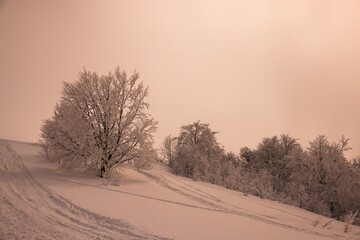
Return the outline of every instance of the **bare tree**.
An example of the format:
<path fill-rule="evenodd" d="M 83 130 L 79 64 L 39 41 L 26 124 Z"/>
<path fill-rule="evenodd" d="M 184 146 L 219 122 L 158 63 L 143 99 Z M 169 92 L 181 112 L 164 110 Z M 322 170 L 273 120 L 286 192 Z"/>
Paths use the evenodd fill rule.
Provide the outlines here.
<path fill-rule="evenodd" d="M 52 151 L 63 153 L 55 156 L 70 156 L 74 158 L 81 156 L 88 161 L 96 168 L 100 177 L 104 177 L 111 169 L 125 162 L 130 161 L 144 154 L 142 147 L 153 141 L 152 133 L 156 131 L 157 122 L 145 111 L 150 107 L 144 100 L 148 95 L 148 88 L 144 86 L 142 82 L 138 83 L 139 75 L 136 71 L 130 77 L 118 68 L 106 75 L 100 76 L 96 73 L 85 70 L 79 74 L 77 81 L 70 83 L 64 82 L 62 101 L 57 107 L 53 118 L 44 122 L 42 129 L 42 141 L 48 154 Z"/>

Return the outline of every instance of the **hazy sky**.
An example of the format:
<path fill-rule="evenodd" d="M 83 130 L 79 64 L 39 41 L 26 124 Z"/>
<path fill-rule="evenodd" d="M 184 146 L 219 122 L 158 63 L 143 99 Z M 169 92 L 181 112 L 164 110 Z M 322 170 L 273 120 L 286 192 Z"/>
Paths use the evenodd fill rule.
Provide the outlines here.
<path fill-rule="evenodd" d="M 319 134 L 325 134 L 331 140 L 338 140 L 342 134 L 352 139 L 350 143 L 354 149 L 348 156 L 360 155 L 360 0 L 336 0 L 292 0 L 176 1 L 73 1 L 4 1 L 0 1 L 0 138 L 30 141 L 38 141 L 42 120 L 51 117 L 55 105 L 60 99 L 63 81 L 73 81 L 83 67 L 101 73 L 106 73 L 118 66 L 129 73 L 135 69 L 140 72 L 142 81 L 150 87 L 150 112 L 159 123 L 159 129 L 155 137 L 157 147 L 167 134 L 177 135 L 181 126 L 199 120 L 209 124 L 212 129 L 219 132 L 218 139 L 226 150 L 238 153 L 241 146 L 256 147 L 262 138 L 287 133 L 299 139 L 305 146 Z"/>

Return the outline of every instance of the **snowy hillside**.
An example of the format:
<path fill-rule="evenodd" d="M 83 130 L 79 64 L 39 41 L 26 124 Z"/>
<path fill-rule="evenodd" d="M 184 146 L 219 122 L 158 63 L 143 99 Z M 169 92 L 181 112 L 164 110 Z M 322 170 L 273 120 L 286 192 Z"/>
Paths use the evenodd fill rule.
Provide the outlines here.
<path fill-rule="evenodd" d="M 127 166 L 119 173 L 119 177 L 106 182 L 80 170 L 66 170 L 59 168 L 56 164 L 48 162 L 39 155 L 40 148 L 36 145 L 9 141 L 10 146 L 0 141 L 0 239 L 158 239 L 162 238 L 179 239 L 360 239 L 360 228 L 352 226 L 348 234 L 343 233 L 344 223 L 333 220 L 327 227 L 321 227 L 331 220 L 322 216 L 317 227 L 312 226 L 313 221 L 318 218 L 316 214 L 297 208 L 251 196 L 244 197 L 241 193 L 217 186 L 172 175 L 165 166 L 155 165 L 150 171 L 137 171 Z M 11 150 L 11 146 L 16 153 Z"/>

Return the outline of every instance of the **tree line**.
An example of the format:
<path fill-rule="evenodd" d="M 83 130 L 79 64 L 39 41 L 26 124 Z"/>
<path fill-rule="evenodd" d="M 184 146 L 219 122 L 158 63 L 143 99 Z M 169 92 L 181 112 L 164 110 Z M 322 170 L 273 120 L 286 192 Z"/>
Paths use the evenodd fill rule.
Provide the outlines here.
<path fill-rule="evenodd" d="M 341 219 L 348 213 L 360 209 L 360 162 L 358 158 L 351 162 L 347 160 L 344 154 L 349 149 L 349 140 L 342 136 L 340 140 L 331 143 L 323 134 L 309 142 L 309 146 L 305 148 L 300 145 L 297 139 L 285 134 L 277 136 L 263 138 L 255 149 L 242 147 L 238 153 L 226 152 L 216 140 L 216 132 L 212 131 L 208 124 L 198 121 L 181 127 L 179 136 L 175 137 L 169 135 L 164 139 L 161 149 L 161 155 L 175 174 L 223 186 L 227 188 L 242 191 L 245 196 L 249 193 L 260 197 L 275 200 L 302 208 L 320 214 Z"/>

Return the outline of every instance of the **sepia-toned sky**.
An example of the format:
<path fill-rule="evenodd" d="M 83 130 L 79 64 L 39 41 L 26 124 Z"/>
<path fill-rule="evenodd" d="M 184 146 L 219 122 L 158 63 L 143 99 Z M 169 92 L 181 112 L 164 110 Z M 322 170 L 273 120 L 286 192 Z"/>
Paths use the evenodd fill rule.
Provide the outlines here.
<path fill-rule="evenodd" d="M 265 137 L 287 133 L 296 138 L 305 146 L 319 134 L 324 134 L 331 140 L 338 140 L 342 134 L 351 139 L 352 151 L 348 153 L 349 158 L 360 154 L 360 0 L 252 0 L 162 1 L 95 1 L 75 0 L 53 1 L 42 0 L 16 1 L 0 0 L 0 138 L 30 141 L 38 141 L 42 121 L 52 115 L 55 104 L 60 100 L 63 81 L 73 81 L 84 67 L 100 73 L 106 73 L 118 66 L 127 72 L 140 71 L 142 81 L 150 87 L 150 112 L 159 123 L 159 129 L 155 137 L 157 147 L 167 134 L 177 135 L 180 126 L 199 120 L 209 124 L 213 130 L 218 131 L 218 140 L 228 151 L 239 152 L 239 148 L 245 146 L 254 147 Z"/>

